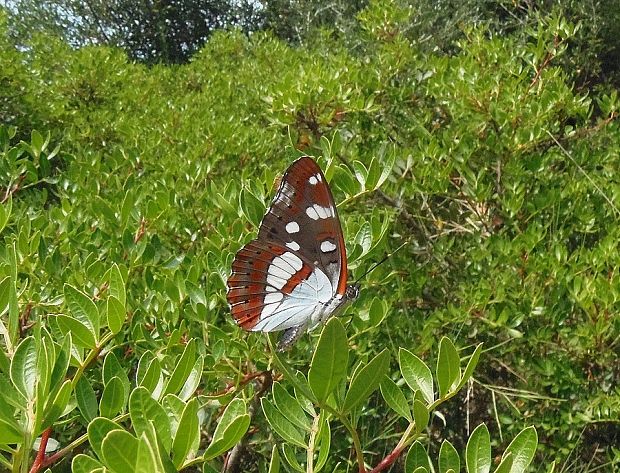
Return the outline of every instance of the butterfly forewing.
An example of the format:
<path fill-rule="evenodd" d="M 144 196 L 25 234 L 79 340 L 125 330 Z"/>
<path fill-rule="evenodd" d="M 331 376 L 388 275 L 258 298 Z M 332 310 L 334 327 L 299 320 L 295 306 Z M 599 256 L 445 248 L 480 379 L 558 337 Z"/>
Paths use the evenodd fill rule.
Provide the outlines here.
<path fill-rule="evenodd" d="M 248 330 L 272 331 L 307 325 L 320 308 L 337 297 L 344 296 L 346 289 L 346 252 L 341 228 L 333 198 L 323 173 L 311 157 L 302 157 L 291 165 L 283 177 L 278 191 L 261 224 L 257 239 L 247 244 L 237 254 L 233 263 L 232 274 L 228 281 L 228 300 L 234 317 L 239 325 Z"/>

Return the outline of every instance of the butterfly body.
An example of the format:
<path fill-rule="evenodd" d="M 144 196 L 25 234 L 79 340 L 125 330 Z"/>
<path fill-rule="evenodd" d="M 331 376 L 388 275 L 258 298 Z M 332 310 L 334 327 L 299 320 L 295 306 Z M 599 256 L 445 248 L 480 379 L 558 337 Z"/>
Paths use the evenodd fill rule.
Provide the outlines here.
<path fill-rule="evenodd" d="M 240 326 L 247 330 L 268 332 L 286 330 L 279 344 L 280 349 L 286 348 L 307 330 L 319 325 L 356 297 L 358 292 L 357 286 L 347 286 L 346 251 L 341 227 L 331 191 L 321 170 L 311 157 L 302 157 L 293 163 L 286 172 L 272 203 L 262 221 L 257 238 L 244 246 L 236 255 L 229 280 L 227 297 L 233 317 Z"/>

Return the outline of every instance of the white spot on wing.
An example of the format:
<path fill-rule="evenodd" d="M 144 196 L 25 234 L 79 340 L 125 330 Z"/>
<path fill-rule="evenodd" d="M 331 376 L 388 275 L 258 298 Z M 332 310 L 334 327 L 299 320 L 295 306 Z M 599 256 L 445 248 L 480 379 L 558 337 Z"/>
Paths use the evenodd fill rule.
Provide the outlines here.
<path fill-rule="evenodd" d="M 285 226 L 286 231 L 290 234 L 299 232 L 300 228 L 297 222 L 292 221 L 292 222 L 287 223 L 286 228 Z"/>
<path fill-rule="evenodd" d="M 310 177 L 308 181 L 311 185 L 315 185 L 319 182 L 316 176 L 315 177 L 314 175 Z"/>
<path fill-rule="evenodd" d="M 335 216 L 333 209 L 330 207 L 325 207 L 315 204 L 313 206 L 306 209 L 306 213 L 307 213 L 309 217 L 315 220 L 324 219 Z"/>
<path fill-rule="evenodd" d="M 313 205 L 312 207 L 310 207 L 306 208 L 306 213 L 310 219 L 317 220 L 320 218 L 319 215 L 315 209 Z"/>
<path fill-rule="evenodd" d="M 286 245 L 289 248 L 295 251 L 299 251 L 300 250 L 300 246 L 297 242 L 293 241 L 289 242 L 287 242 Z"/>
<path fill-rule="evenodd" d="M 284 270 L 280 265 L 276 265 L 275 263 L 275 259 L 274 258 L 274 263 L 271 264 L 268 269 L 268 274 L 284 279 L 288 279 L 292 274 Z"/>
<path fill-rule="evenodd" d="M 299 257 L 292 253 L 288 252 L 285 252 L 281 257 L 281 258 L 294 268 L 296 272 L 302 269 L 303 265 L 302 261 Z"/>
<path fill-rule="evenodd" d="M 303 265 L 302 261 L 298 257 L 292 253 L 287 252 L 282 255 L 274 258 L 269 268 L 268 272 L 270 272 L 271 267 L 277 267 L 287 272 L 289 276 L 294 274 L 301 269 Z"/>
<path fill-rule="evenodd" d="M 326 253 L 334 251 L 336 249 L 336 245 L 330 241 L 326 240 L 321 243 L 320 248 L 322 252 Z"/>
<path fill-rule="evenodd" d="M 283 279 L 275 276 L 271 274 L 267 274 L 267 283 L 277 289 L 282 289 L 287 282 L 287 279 Z"/>
<path fill-rule="evenodd" d="M 283 298 L 283 294 L 280 292 L 269 292 L 271 293 L 265 295 L 264 299 L 264 303 L 265 305 L 270 304 L 276 302 L 280 302 Z"/>

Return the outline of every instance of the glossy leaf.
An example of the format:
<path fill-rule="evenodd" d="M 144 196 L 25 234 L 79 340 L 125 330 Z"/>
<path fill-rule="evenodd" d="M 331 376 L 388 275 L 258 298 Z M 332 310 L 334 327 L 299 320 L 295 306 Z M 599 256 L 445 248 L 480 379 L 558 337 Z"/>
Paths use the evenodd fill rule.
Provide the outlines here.
<path fill-rule="evenodd" d="M 129 400 L 129 413 L 132 421 L 132 425 L 135 432 L 140 435 L 148 429 L 151 422 L 157 431 L 159 441 L 161 441 L 165 449 L 169 450 L 172 443 L 170 426 L 166 412 L 160 404 L 152 398 L 149 391 L 143 387 L 137 387 L 131 394 Z"/>
<path fill-rule="evenodd" d="M 377 355 L 367 364 L 356 372 L 347 391 L 342 409 L 343 412 L 348 412 L 362 402 L 367 400 L 370 395 L 378 388 L 389 367 L 390 356 L 388 350 L 385 349 Z"/>
<path fill-rule="evenodd" d="M 428 471 L 430 471 L 430 460 L 427 453 L 425 449 L 420 442 L 416 441 L 411 445 L 405 459 L 405 472 L 410 473 L 417 472 L 419 468 L 423 468 Z"/>
<path fill-rule="evenodd" d="M 327 398 L 334 390 L 337 384 L 346 376 L 348 365 L 348 357 L 349 357 L 346 333 L 342 324 L 338 319 L 334 317 L 329 320 L 325 325 L 323 329 L 316 349 L 313 356 L 308 376 L 308 381 L 311 389 L 319 402 L 324 402 Z"/>
<path fill-rule="evenodd" d="M 291 422 L 269 401 L 263 398 L 261 401 L 262 408 L 266 418 L 273 431 L 286 441 L 302 448 L 306 448 L 306 442 L 303 433 Z"/>
<path fill-rule="evenodd" d="M 226 408 L 219 421 L 214 433 L 211 443 L 206 450 L 204 456 L 207 459 L 213 458 L 220 455 L 231 448 L 244 436 L 248 429 L 250 422 L 250 417 L 247 413 L 245 403 L 240 399 L 233 399 Z"/>
<path fill-rule="evenodd" d="M 489 433 L 485 424 L 480 424 L 471 434 L 466 447 L 466 465 L 468 473 L 487 473 L 490 471 L 491 463 L 491 450 Z"/>
<path fill-rule="evenodd" d="M 94 348 L 96 345 L 96 339 L 94 334 L 88 327 L 78 320 L 70 316 L 60 314 L 56 316 L 56 320 L 62 333 L 66 335 L 71 334 L 73 341 L 78 347 L 87 348 Z"/>
<path fill-rule="evenodd" d="M 533 459 L 537 448 L 538 439 L 536 430 L 532 425 L 522 430 L 512 441 L 504 452 L 503 458 L 509 454 L 512 454 L 512 465 L 510 469 L 510 473 L 524 473 Z"/>
<path fill-rule="evenodd" d="M 95 340 L 98 340 L 99 326 L 99 315 L 97 307 L 91 299 L 85 294 L 67 283 L 64 287 L 64 294 L 70 312 L 70 316 L 74 318 L 87 328 Z"/>
<path fill-rule="evenodd" d="M 401 373 L 406 382 L 412 390 L 421 392 L 426 402 L 430 404 L 434 401 L 433 382 L 431 371 L 425 363 L 412 353 L 402 347 L 399 351 L 399 361 Z"/>
<path fill-rule="evenodd" d="M 180 468 L 187 456 L 197 443 L 200 435 L 199 429 L 198 410 L 198 400 L 195 398 L 187 403 L 183 412 L 173 441 L 172 448 L 173 460 L 175 467 Z"/>
<path fill-rule="evenodd" d="M 174 370 L 168 381 L 164 390 L 164 394 L 171 393 L 177 393 L 183 386 L 192 372 L 193 369 L 196 362 L 196 342 L 191 339 L 186 346 L 182 354 L 175 365 Z"/>
<path fill-rule="evenodd" d="M 108 382 L 105 386 L 101 397 L 100 406 L 100 412 L 101 416 L 110 418 L 121 412 L 125 403 L 125 390 L 122 381 L 116 376 L 111 379 Z"/>
<path fill-rule="evenodd" d="M 104 473 L 104 466 L 99 462 L 93 458 L 84 454 L 77 454 L 73 459 L 71 465 L 71 469 L 72 473 Z"/>
<path fill-rule="evenodd" d="M 311 428 L 311 422 L 297 399 L 289 394 L 283 386 L 279 383 L 275 383 L 272 388 L 273 396 L 273 400 L 278 411 L 290 422 L 298 428 L 309 432 Z"/>
<path fill-rule="evenodd" d="M 457 390 L 461 388 L 471 377 L 476 366 L 477 366 L 480 356 L 482 352 L 482 348 L 483 344 L 481 343 L 477 345 L 468 362 L 461 378 L 461 380 L 457 387 Z"/>
<path fill-rule="evenodd" d="M 98 414 L 98 406 L 96 396 L 93 388 L 88 379 L 84 377 L 80 377 L 75 387 L 75 394 L 78 407 L 82 415 L 87 422 L 92 421 Z"/>
<path fill-rule="evenodd" d="M 34 337 L 27 337 L 19 344 L 14 355 L 11 363 L 10 372 L 11 379 L 15 388 L 28 400 L 33 400 L 38 377 L 37 368 L 37 344 Z"/>
<path fill-rule="evenodd" d="M 409 406 L 409 404 L 404 394 L 398 385 L 387 376 L 384 377 L 380 385 L 382 395 L 387 404 L 397 413 L 411 422 L 413 420 Z"/>
<path fill-rule="evenodd" d="M 107 300 L 106 312 L 107 314 L 107 323 L 109 328 L 112 333 L 118 333 L 121 329 L 125 320 L 126 312 L 124 305 L 114 296 L 110 296 Z"/>
<path fill-rule="evenodd" d="M 460 472 L 460 458 L 458 452 L 450 442 L 446 440 L 444 440 L 441 445 L 439 453 L 438 463 L 439 469 L 439 473 L 447 473 L 451 470 L 455 472 Z"/>
<path fill-rule="evenodd" d="M 429 422 L 430 414 L 425 404 L 418 399 L 415 399 L 413 403 L 413 415 L 416 425 L 416 431 L 420 432 L 425 429 Z"/>
<path fill-rule="evenodd" d="M 460 358 L 456 349 L 448 337 L 443 337 L 440 341 L 436 372 L 439 396 L 443 397 L 451 391 L 460 381 L 461 376 L 460 369 Z"/>
<path fill-rule="evenodd" d="M 109 419 L 101 417 L 97 417 L 90 422 L 87 429 L 89 443 L 99 458 L 103 460 L 102 445 L 104 439 L 108 433 L 114 430 L 122 430 L 121 426 L 117 423 Z"/>

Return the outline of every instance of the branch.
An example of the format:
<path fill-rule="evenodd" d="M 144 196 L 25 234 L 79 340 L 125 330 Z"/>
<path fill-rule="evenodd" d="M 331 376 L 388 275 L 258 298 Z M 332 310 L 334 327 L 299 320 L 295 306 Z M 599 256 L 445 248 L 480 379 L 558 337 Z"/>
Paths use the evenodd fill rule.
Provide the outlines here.
<path fill-rule="evenodd" d="M 37 473 L 43 465 L 45 458 L 45 452 L 47 447 L 48 441 L 51 435 L 52 431 L 52 427 L 50 426 L 42 433 L 41 440 L 37 454 L 29 473 Z"/>

